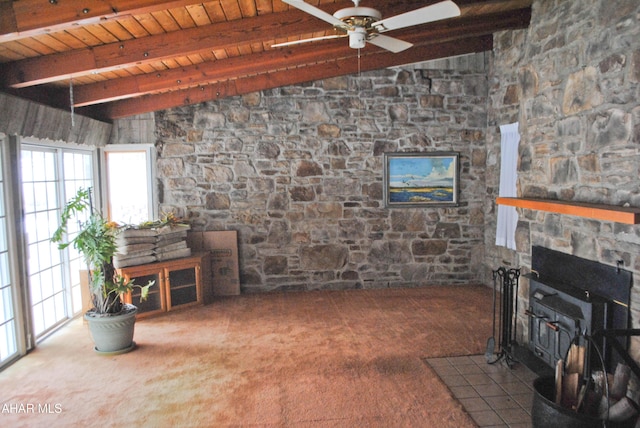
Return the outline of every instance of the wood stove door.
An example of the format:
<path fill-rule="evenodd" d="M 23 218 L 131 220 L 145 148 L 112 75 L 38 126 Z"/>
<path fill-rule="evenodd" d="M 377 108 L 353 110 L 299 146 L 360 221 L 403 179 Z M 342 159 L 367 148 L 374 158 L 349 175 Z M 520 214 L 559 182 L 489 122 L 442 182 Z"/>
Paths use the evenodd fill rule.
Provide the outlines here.
<path fill-rule="evenodd" d="M 555 358 L 556 332 L 552 327 L 555 320 L 555 311 L 534 302 L 531 307 L 532 316 L 530 322 L 530 334 L 532 350 L 536 355 L 550 365 L 553 365 Z"/>
<path fill-rule="evenodd" d="M 556 333 L 556 349 L 554 363 L 559 359 L 565 359 L 567 352 L 572 341 L 580 328 L 580 322 L 577 320 L 561 314 L 560 313 L 556 313 L 558 331 Z"/>

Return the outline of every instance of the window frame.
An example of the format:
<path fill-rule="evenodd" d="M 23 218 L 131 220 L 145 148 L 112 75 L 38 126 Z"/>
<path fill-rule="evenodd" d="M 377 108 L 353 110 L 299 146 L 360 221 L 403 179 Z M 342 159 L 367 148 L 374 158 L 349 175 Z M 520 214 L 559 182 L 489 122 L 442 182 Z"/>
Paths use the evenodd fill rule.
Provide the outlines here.
<path fill-rule="evenodd" d="M 109 196 L 111 192 L 108 174 L 107 155 L 112 152 L 145 152 L 146 158 L 147 180 L 147 203 L 149 208 L 148 212 L 149 220 L 153 220 L 158 218 L 158 210 L 156 186 L 155 187 L 156 177 L 156 153 L 154 145 L 150 144 L 110 144 L 101 148 L 99 153 L 100 165 L 101 198 L 103 202 L 104 214 L 106 218 L 111 219 L 110 204 Z"/>
<path fill-rule="evenodd" d="M 19 146 L 16 136 L 11 136 L 0 133 L 1 152 L 0 159 L 2 163 L 2 180 L 5 210 L 7 249 L 8 254 L 11 301 L 15 326 L 14 330 L 16 350 L 13 354 L 0 362 L 0 371 L 25 355 L 32 346 L 31 323 L 29 305 L 28 287 L 25 287 L 26 276 L 23 252 L 24 241 L 21 233 L 23 222 L 20 217 L 21 211 L 21 197 L 19 184 Z"/>
<path fill-rule="evenodd" d="M 22 172 L 21 168 L 23 150 L 47 151 L 55 153 L 56 185 L 58 192 L 58 203 L 60 211 L 66 203 L 68 190 L 67 186 L 68 180 L 64 174 L 64 156 L 68 153 L 77 153 L 91 156 L 91 179 L 93 188 L 101 188 L 99 169 L 99 154 L 96 146 L 62 142 L 52 142 L 48 140 L 41 140 L 36 138 L 16 137 L 19 161 L 18 182 L 20 197 L 22 232 L 21 252 L 23 259 L 23 266 L 26 283 L 31 287 L 30 273 L 28 267 L 28 248 L 29 243 L 26 234 L 25 214 L 24 210 Z M 32 344 L 28 348 L 34 347 L 33 342 L 37 343 L 43 340 L 62 326 L 83 312 L 82 303 L 72 297 L 81 285 L 73 282 L 71 270 L 72 259 L 71 248 L 61 250 L 61 261 L 63 268 L 63 279 L 66 289 L 65 303 L 67 311 L 67 318 L 47 327 L 43 332 L 36 332 L 33 308 L 33 304 L 29 290 L 25 290 L 27 294 L 26 303 L 28 313 L 29 331 L 28 341 Z M 94 202 L 96 210 L 101 211 L 103 206 L 98 196 Z M 74 303 L 81 303 L 79 307 Z"/>

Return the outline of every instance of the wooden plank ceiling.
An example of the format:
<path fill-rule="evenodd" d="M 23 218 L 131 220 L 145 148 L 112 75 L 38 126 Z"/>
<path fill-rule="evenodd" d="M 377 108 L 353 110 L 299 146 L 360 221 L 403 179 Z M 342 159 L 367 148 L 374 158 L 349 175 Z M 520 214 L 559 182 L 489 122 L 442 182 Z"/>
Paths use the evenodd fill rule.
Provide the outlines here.
<path fill-rule="evenodd" d="M 528 27 L 532 0 L 456 0 L 462 12 L 460 17 L 393 31 L 385 34 L 413 43 L 411 49 L 394 54 L 370 44 L 360 51 L 349 48 L 346 38 L 275 48 L 272 44 L 330 34 L 334 31 L 329 24 L 277 0 L 218 0 L 205 2 L 190 0 L 0 0 L 0 91 L 70 110 L 106 121 L 141 113 L 314 80 L 463 54 L 491 50 L 493 32 Z M 388 17 L 432 4 L 438 0 L 362 0 L 360 6 L 373 7 Z M 354 6 L 350 0 L 305 0 L 331 14 L 341 8 Z"/>

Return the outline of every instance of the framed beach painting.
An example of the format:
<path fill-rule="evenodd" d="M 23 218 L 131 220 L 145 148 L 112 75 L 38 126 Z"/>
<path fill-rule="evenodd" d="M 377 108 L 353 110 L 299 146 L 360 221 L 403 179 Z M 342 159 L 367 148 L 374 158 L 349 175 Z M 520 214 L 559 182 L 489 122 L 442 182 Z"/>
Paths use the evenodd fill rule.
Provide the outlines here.
<path fill-rule="evenodd" d="M 440 206 L 457 206 L 459 190 L 459 152 L 415 152 L 413 153 L 384 153 L 384 202 L 386 207 L 417 207 Z"/>

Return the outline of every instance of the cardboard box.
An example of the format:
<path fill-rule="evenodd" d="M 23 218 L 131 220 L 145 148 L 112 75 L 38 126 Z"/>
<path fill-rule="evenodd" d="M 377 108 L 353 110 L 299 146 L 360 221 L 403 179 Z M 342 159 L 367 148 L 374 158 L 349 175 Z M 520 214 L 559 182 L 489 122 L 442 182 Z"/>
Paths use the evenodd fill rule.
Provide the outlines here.
<path fill-rule="evenodd" d="M 89 287 L 89 270 L 80 270 L 79 272 L 81 296 L 82 308 L 81 310 L 83 315 L 89 310 L 93 308 L 92 298 Z"/>
<path fill-rule="evenodd" d="M 199 232 L 189 231 L 187 238 L 188 245 L 193 251 L 204 252 L 208 252 L 210 261 L 208 270 L 211 276 L 210 281 L 213 285 L 213 296 L 221 296 L 240 295 L 240 290 L 239 269 L 237 235 L 237 231 L 211 231 Z M 203 269 L 203 273 L 208 271 Z"/>

